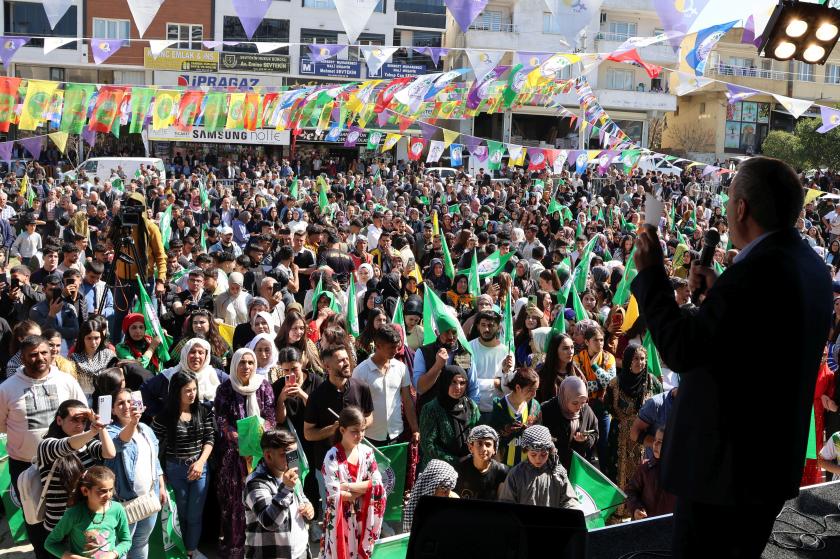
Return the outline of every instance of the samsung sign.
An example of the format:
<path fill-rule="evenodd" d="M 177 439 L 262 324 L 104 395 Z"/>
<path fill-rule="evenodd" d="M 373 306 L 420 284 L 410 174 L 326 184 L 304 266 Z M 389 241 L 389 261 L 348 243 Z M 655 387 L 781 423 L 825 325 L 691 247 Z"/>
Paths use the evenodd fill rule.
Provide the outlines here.
<path fill-rule="evenodd" d="M 195 73 L 164 71 L 154 71 L 154 85 L 189 87 L 189 88 L 216 87 L 252 88 L 258 86 L 279 87 L 283 85 L 283 76 L 273 75 L 241 73 L 232 74 L 218 73 Z"/>
<path fill-rule="evenodd" d="M 195 127 L 187 132 L 181 132 L 172 127 L 159 130 L 148 129 L 149 140 L 171 142 L 176 141 L 206 143 L 222 143 L 264 145 L 290 145 L 290 134 L 288 130 L 280 131 L 273 129 L 259 129 L 254 131 L 242 130 L 222 130 L 211 132 L 206 131 L 203 127 Z"/>

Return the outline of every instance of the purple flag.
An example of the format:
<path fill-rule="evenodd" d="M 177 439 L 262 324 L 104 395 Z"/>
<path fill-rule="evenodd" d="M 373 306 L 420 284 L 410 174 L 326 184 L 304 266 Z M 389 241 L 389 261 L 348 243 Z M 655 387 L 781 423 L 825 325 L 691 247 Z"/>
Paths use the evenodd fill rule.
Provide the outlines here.
<path fill-rule="evenodd" d="M 100 64 L 104 62 L 112 55 L 120 49 L 124 45 L 124 40 L 120 39 L 99 39 L 95 38 L 91 40 L 91 48 L 95 64 Z"/>
<path fill-rule="evenodd" d="M 497 66 L 485 75 L 482 79 L 474 81 L 468 93 L 467 102 L 467 108 L 472 110 L 477 108 L 480 104 L 482 100 L 488 97 L 488 90 L 491 84 L 509 68 L 506 66 Z"/>
<path fill-rule="evenodd" d="M 9 62 L 20 48 L 27 43 L 31 39 L 28 37 L 12 37 L 4 36 L 2 39 L 2 48 L 0 48 L 0 61 L 2 61 L 4 67 L 8 69 L 9 65 Z"/>
<path fill-rule="evenodd" d="M 344 144 L 344 147 L 350 148 L 355 147 L 361 135 L 364 130 L 359 127 L 354 125 L 349 128 Z"/>
<path fill-rule="evenodd" d="M 458 24 L 462 31 L 466 33 L 472 23 L 479 14 L 483 11 L 489 0 L 444 0 L 447 7 Z"/>
<path fill-rule="evenodd" d="M 833 109 L 825 106 L 820 106 L 821 117 L 822 119 L 822 124 L 816 131 L 819 133 L 825 133 L 840 125 L 840 110 Z"/>
<path fill-rule="evenodd" d="M 673 31 L 686 33 L 697 18 L 709 2 L 709 0 L 695 0 L 692 2 L 676 2 L 673 0 L 654 0 L 654 7 L 663 26 L 665 32 Z M 670 37 L 669 41 L 673 48 L 678 48 L 681 41 L 681 37 Z"/>
<path fill-rule="evenodd" d="M 414 51 L 418 53 L 430 56 L 436 67 L 439 64 L 440 58 L 447 55 L 450 50 L 446 48 L 432 47 L 415 47 Z"/>
<path fill-rule="evenodd" d="M 430 140 L 438 130 L 438 127 L 418 120 L 418 124 L 422 132 L 423 139 Z"/>
<path fill-rule="evenodd" d="M 328 44 L 309 44 L 310 54 L 310 58 L 313 63 L 321 62 L 335 56 L 347 47 L 346 45 Z"/>
<path fill-rule="evenodd" d="M 462 138 L 469 152 L 474 155 L 476 148 L 482 144 L 482 139 L 480 138 L 468 135 L 462 135 Z"/>
<path fill-rule="evenodd" d="M 96 131 L 89 128 L 86 125 L 83 129 L 82 134 L 84 141 L 91 147 L 95 146 L 96 140 Z"/>
<path fill-rule="evenodd" d="M 478 161 L 483 162 L 488 160 L 489 152 L 488 146 L 484 145 L 476 145 L 471 151 L 471 155 L 477 159 Z"/>
<path fill-rule="evenodd" d="M 755 34 L 755 27 L 754 16 L 750 15 L 747 20 L 744 27 L 742 37 L 741 44 L 751 44 L 756 39 Z"/>
<path fill-rule="evenodd" d="M 270 5 L 272 0 L 233 0 L 233 8 L 240 20 L 247 37 L 251 39 L 262 21 Z"/>
<path fill-rule="evenodd" d="M 17 140 L 32 157 L 36 162 L 39 158 L 42 150 L 44 137 L 40 136 L 41 137 L 30 137 Z"/>
<path fill-rule="evenodd" d="M 0 160 L 7 161 L 11 161 L 12 157 L 12 150 L 14 142 L 12 141 L 9 141 L 0 143 Z"/>
<path fill-rule="evenodd" d="M 389 115 L 384 111 L 383 111 L 377 115 L 377 122 L 379 126 L 385 126 L 389 119 Z"/>
<path fill-rule="evenodd" d="M 517 51 L 516 55 L 519 63 L 526 67 L 535 67 L 540 66 L 554 54 L 552 53 L 526 51 Z"/>
<path fill-rule="evenodd" d="M 758 93 L 758 91 L 745 87 L 727 83 L 726 83 L 727 90 L 725 94 L 728 100 L 728 104 L 733 104 L 748 98 Z"/>
<path fill-rule="evenodd" d="M 202 41 L 202 45 L 206 48 L 211 50 L 215 50 L 215 49 L 223 44 L 223 42 L 221 41 L 213 41 L 207 40 L 209 41 Z"/>
<path fill-rule="evenodd" d="M 703 170 L 701 176 L 706 176 L 714 172 L 719 168 L 713 165 L 706 165 Z"/>

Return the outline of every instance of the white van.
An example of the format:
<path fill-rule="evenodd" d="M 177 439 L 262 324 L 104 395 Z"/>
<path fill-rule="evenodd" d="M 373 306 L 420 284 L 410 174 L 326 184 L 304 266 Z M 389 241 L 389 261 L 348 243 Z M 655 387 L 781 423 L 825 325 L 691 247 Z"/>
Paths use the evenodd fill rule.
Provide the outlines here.
<path fill-rule="evenodd" d="M 121 167 L 126 179 L 129 180 L 135 176 L 141 165 L 154 168 L 163 182 L 166 178 L 166 173 L 163 161 L 159 158 L 133 157 L 97 157 L 88 159 L 79 166 L 76 170 L 77 176 L 82 170 L 90 178 L 97 176 L 103 181 L 110 179 L 114 171 Z"/>

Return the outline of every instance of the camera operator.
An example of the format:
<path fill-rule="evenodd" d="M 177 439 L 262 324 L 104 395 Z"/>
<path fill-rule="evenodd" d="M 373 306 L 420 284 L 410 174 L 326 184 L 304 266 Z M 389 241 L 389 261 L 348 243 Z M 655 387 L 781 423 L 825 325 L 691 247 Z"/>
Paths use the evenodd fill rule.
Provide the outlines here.
<path fill-rule="evenodd" d="M 84 297 L 79 293 L 82 280 L 81 274 L 75 269 L 68 269 L 62 275 L 54 274 L 48 277 L 45 282 L 46 299 L 33 306 L 28 317 L 37 323 L 42 329 L 54 328 L 62 335 L 62 355 L 66 355 L 68 349 L 76 342 L 81 324 L 88 320 L 87 306 Z"/>
<path fill-rule="evenodd" d="M 12 324 L 29 318 L 30 310 L 38 303 L 45 300 L 45 295 L 30 284 L 31 272 L 29 268 L 23 265 L 18 265 L 11 268 L 9 283 L 3 286 L 0 298 L 0 316 Z"/>
<path fill-rule="evenodd" d="M 175 298 L 172 305 L 172 309 L 176 316 L 181 316 L 198 309 L 205 309 L 212 313 L 214 304 L 212 293 L 204 289 L 204 271 L 200 268 L 195 268 L 189 272 L 188 277 L 187 289 L 181 292 L 176 294 Z"/>
<path fill-rule="evenodd" d="M 121 324 L 123 319 L 132 307 L 138 292 L 137 287 L 136 275 L 139 274 L 145 284 L 155 277 L 154 295 L 160 296 L 164 295 L 167 278 L 167 260 L 159 227 L 147 216 L 145 196 L 138 192 L 132 192 L 125 200 L 120 212 L 116 213 L 111 225 L 109 241 L 114 244 L 122 239 L 121 234 L 130 232 L 130 237 L 140 262 L 134 262 L 134 252 L 130 245 L 121 246 L 121 253 L 131 258 L 133 263 L 127 263 L 121 259 L 119 254 L 115 255 L 115 271 L 118 285 L 114 287 L 115 311 L 112 324 Z M 119 334 L 114 332 L 115 343 Z"/>

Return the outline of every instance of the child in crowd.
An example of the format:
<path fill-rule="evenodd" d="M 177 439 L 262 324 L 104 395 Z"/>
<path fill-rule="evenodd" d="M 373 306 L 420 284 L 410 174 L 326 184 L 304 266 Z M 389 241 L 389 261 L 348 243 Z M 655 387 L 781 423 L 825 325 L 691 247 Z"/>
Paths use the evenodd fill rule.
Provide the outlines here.
<path fill-rule="evenodd" d="M 645 518 L 673 513 L 676 502 L 675 496 L 665 492 L 660 483 L 660 454 L 664 437 L 665 428 L 659 428 L 656 433 L 653 445 L 653 458 L 642 463 L 638 466 L 626 489 L 628 499 L 627 506 L 633 520 L 639 520 Z"/>
<path fill-rule="evenodd" d="M 470 456 L 463 458 L 457 466 L 458 480 L 455 491 L 460 497 L 466 499 L 497 500 L 500 487 L 508 473 L 508 467 L 495 459 L 499 438 L 498 434 L 492 427 L 485 425 L 478 425 L 471 430 L 467 440 L 470 452 Z"/>

